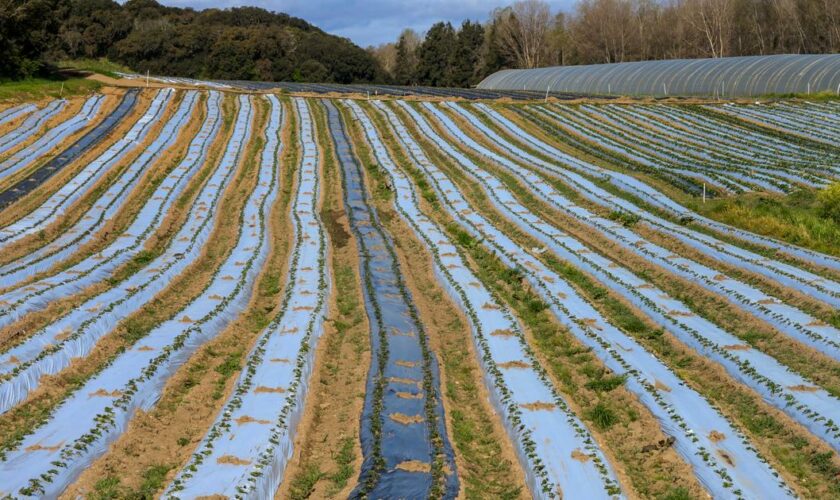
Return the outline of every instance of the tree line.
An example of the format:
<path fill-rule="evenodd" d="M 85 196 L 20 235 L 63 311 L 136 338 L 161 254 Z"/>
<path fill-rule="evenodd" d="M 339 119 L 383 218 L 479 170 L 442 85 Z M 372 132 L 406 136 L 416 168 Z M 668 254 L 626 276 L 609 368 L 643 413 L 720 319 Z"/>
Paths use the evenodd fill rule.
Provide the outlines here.
<path fill-rule="evenodd" d="M 788 53 L 827 53 L 840 51 L 840 0 L 578 0 L 570 12 L 552 12 L 548 4 L 540 0 L 525 0 L 494 10 L 486 22 L 465 21 L 456 27 L 448 22 L 435 23 L 424 35 L 405 29 L 394 42 L 363 50 L 347 39 L 330 35 L 301 19 L 253 7 L 199 10 L 161 6 L 154 0 L 128 0 L 122 5 L 112 0 L 0 0 L 0 78 L 20 78 L 35 75 L 49 67 L 49 62 L 67 59 L 106 57 L 139 72 L 206 79 L 359 83 L 373 82 L 418 85 L 470 87 L 499 69 L 664 59 Z"/>
<path fill-rule="evenodd" d="M 457 30 L 448 22 L 438 22 L 422 37 L 412 30 L 404 30 L 396 41 L 368 49 L 378 60 L 385 74 L 395 83 L 410 85 L 437 85 L 470 86 L 499 69 L 686 58 L 718 57 L 788 53 L 840 53 L 840 0 L 578 0 L 570 12 L 552 12 L 548 4 L 539 0 L 525 0 L 493 11 L 486 23 L 466 21 Z"/>
<path fill-rule="evenodd" d="M 346 83 L 379 81 L 385 78 L 375 58 L 349 40 L 328 34 L 301 19 L 252 7 L 196 10 L 163 6 L 153 0 L 129 0 L 121 5 L 111 0 L 0 0 L 0 77 L 17 78 L 32 76 L 47 68 L 50 61 L 69 59 L 106 57 L 140 72 L 148 71 L 154 74 L 208 79 L 329 82 Z"/>

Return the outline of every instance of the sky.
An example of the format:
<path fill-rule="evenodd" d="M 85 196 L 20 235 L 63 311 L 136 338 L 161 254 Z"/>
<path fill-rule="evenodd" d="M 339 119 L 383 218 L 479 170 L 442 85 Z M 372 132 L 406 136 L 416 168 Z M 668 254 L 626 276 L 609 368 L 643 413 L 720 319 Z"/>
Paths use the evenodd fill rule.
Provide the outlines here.
<path fill-rule="evenodd" d="M 350 39 L 362 47 L 395 41 L 404 28 L 411 28 L 422 34 L 435 22 L 448 21 L 457 27 L 463 20 L 486 21 L 494 8 L 510 4 L 513 0 L 298 0 L 157 0 L 164 5 L 201 9 L 213 7 L 222 8 L 245 5 L 255 6 L 278 12 L 284 12 L 303 19 L 330 33 Z M 554 11 L 568 10 L 574 0 L 547 0 Z"/>

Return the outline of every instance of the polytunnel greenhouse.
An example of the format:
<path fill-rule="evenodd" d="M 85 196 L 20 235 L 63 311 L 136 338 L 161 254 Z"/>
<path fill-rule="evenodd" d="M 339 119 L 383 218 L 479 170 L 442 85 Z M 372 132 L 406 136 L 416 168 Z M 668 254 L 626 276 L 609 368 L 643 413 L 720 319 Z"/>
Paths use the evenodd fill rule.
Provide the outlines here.
<path fill-rule="evenodd" d="M 479 83 L 478 88 L 488 90 L 537 91 L 551 93 L 561 92 L 600 95 L 686 96 L 690 95 L 740 97 L 793 93 L 804 94 L 824 92 L 840 93 L 840 54 L 821 55 L 786 55 L 752 56 L 706 59 L 691 59 L 636 62 L 499 71 L 489 76 Z"/>

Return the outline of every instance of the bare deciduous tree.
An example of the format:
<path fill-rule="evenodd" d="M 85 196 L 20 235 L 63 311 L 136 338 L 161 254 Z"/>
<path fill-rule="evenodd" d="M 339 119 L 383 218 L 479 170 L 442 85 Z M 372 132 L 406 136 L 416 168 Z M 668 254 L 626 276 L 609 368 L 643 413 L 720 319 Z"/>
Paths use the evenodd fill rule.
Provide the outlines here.
<path fill-rule="evenodd" d="M 523 0 L 515 3 L 508 8 L 495 11 L 494 15 L 497 21 L 498 34 L 502 47 L 514 57 L 520 68 L 534 68 L 542 66 L 546 57 L 548 37 L 553 25 L 554 19 L 547 3 L 539 0 Z"/>

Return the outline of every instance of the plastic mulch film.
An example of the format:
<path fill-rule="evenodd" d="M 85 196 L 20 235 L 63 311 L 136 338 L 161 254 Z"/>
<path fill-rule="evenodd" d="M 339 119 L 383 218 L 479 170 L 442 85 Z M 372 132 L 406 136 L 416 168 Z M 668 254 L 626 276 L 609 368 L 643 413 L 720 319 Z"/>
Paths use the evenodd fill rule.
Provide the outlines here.
<path fill-rule="evenodd" d="M 675 238 L 716 260 L 722 260 L 730 264 L 748 269 L 813 297 L 835 307 L 840 307 L 840 283 L 831 280 L 786 263 L 760 255 L 745 249 L 664 219 L 626 200 L 616 197 L 611 197 L 600 189 L 593 200 L 612 209 L 636 214 L 650 226 Z M 557 167 L 523 151 L 517 147 L 511 147 L 510 142 L 503 139 L 462 108 L 452 107 L 483 132 L 497 139 L 516 155 L 528 163 L 548 170 Z M 552 150 L 524 133 L 498 114 L 486 108 L 482 108 L 492 119 L 496 120 L 512 133 L 522 137 L 526 137 L 530 144 L 538 146 L 546 152 Z M 631 177 L 621 174 L 614 176 L 622 185 L 633 186 L 633 190 L 650 193 L 654 190 L 648 186 L 641 187 L 643 183 Z M 567 173 L 572 178 L 574 173 Z M 659 194 L 658 199 L 664 198 Z M 563 158 L 555 154 L 558 159 Z"/>
<path fill-rule="evenodd" d="M 368 118 L 354 102 L 346 101 L 361 123 L 380 164 L 388 173 L 395 193 L 395 207 L 433 255 L 435 272 L 440 283 L 469 319 L 472 335 L 492 404 L 500 416 L 522 465 L 532 494 L 535 498 L 610 498 L 622 493 L 615 474 L 583 423 L 577 418 L 551 383 L 549 377 L 534 356 L 516 321 L 508 310 L 500 304 L 466 265 L 464 257 L 442 230 L 421 212 L 412 184 L 406 175 L 396 168 Z"/>
<path fill-rule="evenodd" d="M 571 156 L 531 137 L 511 122 L 486 106 L 480 104 L 475 107 L 483 112 L 500 126 L 527 143 L 557 161 L 557 165 L 546 166 L 541 162 L 535 166 L 554 175 L 568 178 L 570 182 L 582 185 L 590 182 L 580 177 L 576 172 L 588 174 L 610 182 L 618 188 L 627 191 L 649 203 L 680 217 L 688 217 L 694 222 L 750 242 L 783 252 L 798 258 L 825 266 L 835 270 L 840 270 L 840 259 L 743 230 L 703 217 L 681 205 L 648 185 L 629 175 L 595 166 Z M 645 213 L 645 211 L 626 200 L 611 195 L 594 186 L 583 190 L 581 194 L 596 203 L 603 204 L 632 213 Z M 554 116 L 552 111 L 540 108 L 533 108 L 546 115 Z"/>
<path fill-rule="evenodd" d="M 378 498 L 394 497 L 423 498 L 434 496 L 453 498 L 458 494 L 459 484 L 453 451 L 445 428 L 444 410 L 440 396 L 440 379 L 437 360 L 429 345 L 427 336 L 402 275 L 391 238 L 381 226 L 376 210 L 370 206 L 364 184 L 363 173 L 353 154 L 337 109 L 331 101 L 324 101 L 327 108 L 330 130 L 342 170 L 345 204 L 351 228 L 358 240 L 363 297 L 371 329 L 370 335 L 373 351 L 361 421 L 360 437 L 364 458 L 357 487 L 352 496 Z M 435 461 L 440 464 L 437 473 L 433 467 Z"/>
<path fill-rule="evenodd" d="M 17 127 L 0 138 L 0 155 L 4 154 L 26 140 L 33 135 L 50 119 L 62 110 L 66 106 L 68 101 L 62 99 L 49 102 L 44 108 L 34 112 L 29 116 Z"/>
<path fill-rule="evenodd" d="M 138 90 L 129 90 L 123 97 L 117 108 L 107 115 L 93 128 L 89 130 L 69 146 L 65 148 L 17 183 L 7 190 L 0 194 L 0 208 L 7 206 L 29 193 L 64 168 L 99 142 L 132 110 L 137 100 Z"/>
<path fill-rule="evenodd" d="M 56 373 L 70 364 L 73 358 L 85 356 L 102 336 L 111 331 L 121 319 L 142 307 L 158 293 L 175 277 L 197 258 L 213 227 L 218 215 L 216 208 L 225 185 L 233 174 L 240 149 L 235 134 L 227 153 L 227 162 L 215 171 L 191 207 L 187 221 L 180 229 L 163 253 L 118 285 L 90 298 L 78 307 L 65 314 L 0 355 L 0 410 L 5 411 L 24 398 L 29 391 L 36 387 L 44 374 Z M 159 185 L 156 192 L 161 197 L 153 203 L 166 209 L 175 199 L 165 199 L 166 194 L 175 197 L 182 187 L 202 166 L 209 146 L 219 129 L 220 117 L 217 99 L 210 99 L 208 116 L 199 133 L 190 145 L 188 152 L 179 167 Z M 250 122 L 250 107 L 244 106 L 238 117 L 240 134 L 244 135 Z"/>
<path fill-rule="evenodd" d="M 104 100 L 104 95 L 94 95 L 86 100 L 77 114 L 53 127 L 33 142 L 0 163 L 0 181 L 9 177 L 23 170 L 38 161 L 57 146 L 67 137 L 77 132 L 90 123 L 96 116 L 99 111 Z"/>
<path fill-rule="evenodd" d="M 255 280 L 267 257 L 270 245 L 266 218 L 277 192 L 277 174 L 275 161 L 260 164 L 257 183 L 238 216 L 239 230 L 234 247 L 204 290 L 179 312 L 150 331 L 77 390 L 55 410 L 47 421 L 23 439 L 16 448 L 7 452 L 0 466 L 0 483 L 5 493 L 21 497 L 50 497 L 58 495 L 124 432 L 136 410 L 149 411 L 159 398 L 166 382 L 195 351 L 219 333 L 246 308 L 255 288 Z M 277 134 L 276 130 L 266 130 L 266 134 Z M 239 147 L 246 148 L 247 138 Z M 239 99 L 248 100 L 244 95 Z"/>
<path fill-rule="evenodd" d="M 687 305 L 675 299 L 620 264 L 609 260 L 572 237 L 544 221 L 521 204 L 499 179 L 477 165 L 436 134 L 420 115 L 413 115 L 422 131 L 461 166 L 482 186 L 491 202 L 523 231 L 529 234 L 558 256 L 595 276 L 657 322 L 661 326 L 700 354 L 721 364 L 733 378 L 753 389 L 768 403 L 786 413 L 836 449 L 840 449 L 840 430 L 831 417 L 840 400 L 794 372 L 771 357 L 755 349 L 706 319 L 693 313 Z M 443 125 L 463 144 L 470 143 L 447 117 L 436 114 Z"/>
<path fill-rule="evenodd" d="M 291 206 L 292 232 L 288 237 L 293 241 L 285 288 L 279 312 L 258 338 L 246 361 L 233 393 L 189 461 L 164 493 L 164 498 L 192 498 L 217 495 L 232 498 L 272 498 L 282 479 L 288 462 L 292 455 L 295 433 L 304 408 L 318 340 L 323 331 L 326 303 L 330 288 L 326 257 L 328 251 L 325 231 L 317 214 L 320 189 L 318 149 L 314 139 L 313 125 L 306 102 L 295 98 L 302 151 L 297 171 L 299 180 Z M 279 154 L 277 137 L 272 140 L 276 151 L 272 160 L 277 163 Z"/>
<path fill-rule="evenodd" d="M 154 233 L 169 207 L 186 186 L 188 180 L 196 171 L 197 162 L 188 160 L 170 172 L 161 185 L 157 187 L 126 230 L 105 248 L 66 269 L 0 295 L 0 325 L 9 324 L 29 312 L 42 309 L 52 301 L 77 292 L 110 276 L 113 271 L 143 250 L 143 246 Z M 163 152 L 166 146 L 172 144 L 177 138 L 177 130 L 189 116 L 194 100 L 186 99 L 179 108 L 176 120 L 167 123 L 162 134 L 152 146 L 143 150 L 128 169 L 135 178 L 132 182 L 111 185 L 104 195 L 105 199 L 114 201 L 126 196 L 142 174 Z M 12 282 L 25 278 L 25 273 L 47 270 L 64 256 L 72 252 L 77 243 L 71 242 L 65 247 L 53 248 L 45 258 L 7 269 L 5 278 Z M 113 211 L 102 210 L 91 217 L 104 219 L 108 215 L 113 215 Z"/>
<path fill-rule="evenodd" d="M 720 106 L 706 106 L 706 108 L 758 123 L 764 126 L 776 129 L 788 134 L 801 137 L 821 143 L 836 146 L 840 137 L 840 126 L 837 125 L 838 117 L 833 114 L 811 117 L 797 109 L 791 109 L 788 104 L 769 104 L 741 105 L 727 104 Z"/>
<path fill-rule="evenodd" d="M 29 114 L 37 110 L 37 107 L 33 104 L 28 103 L 8 108 L 0 113 L 0 126 L 4 125 Z"/>
<path fill-rule="evenodd" d="M 664 432 L 675 439 L 674 447 L 678 454 L 691 465 L 699 481 L 713 497 L 744 496 L 751 498 L 777 498 L 791 495 L 790 490 L 744 436 L 707 400 L 684 383 L 671 369 L 632 338 L 610 323 L 567 282 L 517 244 L 471 207 L 448 177 L 435 167 L 415 144 L 411 149 L 415 162 L 426 172 L 453 218 L 469 233 L 487 246 L 509 267 L 518 269 L 562 324 L 582 343 L 592 350 L 611 371 L 626 376 L 625 385 L 658 420 Z M 460 142 L 466 143 L 471 140 L 464 133 L 455 135 Z"/>
<path fill-rule="evenodd" d="M 71 179 L 34 210 L 15 222 L 0 229 L 0 244 L 7 245 L 41 229 L 58 219 L 66 208 L 83 196 L 91 186 L 101 178 L 130 151 L 140 143 L 160 120 L 173 93 L 172 91 L 159 91 L 150 106 L 124 137 L 120 138 L 103 153 L 89 163 Z M 0 276 L 5 276 L 1 270 Z"/>
<path fill-rule="evenodd" d="M 609 235 L 621 246 L 727 298 L 738 307 L 769 323 L 781 332 L 836 359 L 840 359 L 840 332 L 834 327 L 820 321 L 801 310 L 763 292 L 747 283 L 736 280 L 715 269 L 674 253 L 645 239 L 628 228 L 592 213 L 583 207 L 574 204 L 546 183 L 540 176 L 485 148 L 485 154 L 513 172 L 531 186 L 536 194 L 560 210 Z M 511 153 L 539 170 L 566 180 L 584 197 L 596 204 L 638 215 L 647 223 L 684 241 L 694 249 L 709 255 L 714 259 L 730 260 L 761 274 L 766 274 L 784 283 L 799 282 L 796 286 L 818 291 L 836 289 L 837 284 L 823 278 L 810 281 L 799 278 L 808 276 L 808 272 L 768 258 L 754 256 L 748 251 L 679 226 L 654 215 L 624 199 L 610 194 L 591 181 L 570 170 L 589 168 L 590 175 L 600 171 L 549 147 L 523 132 L 491 110 L 486 110 L 487 114 L 510 130 L 516 130 L 515 136 L 550 154 L 557 160 L 560 166 L 547 162 L 528 154 L 475 120 L 474 125 Z M 655 190 L 627 174 L 611 173 L 605 175 L 616 184 L 634 192 L 651 193 Z M 660 195 L 656 198 L 664 203 L 671 203 L 670 199 Z M 817 298 L 827 298 L 824 293 L 817 293 Z"/>

